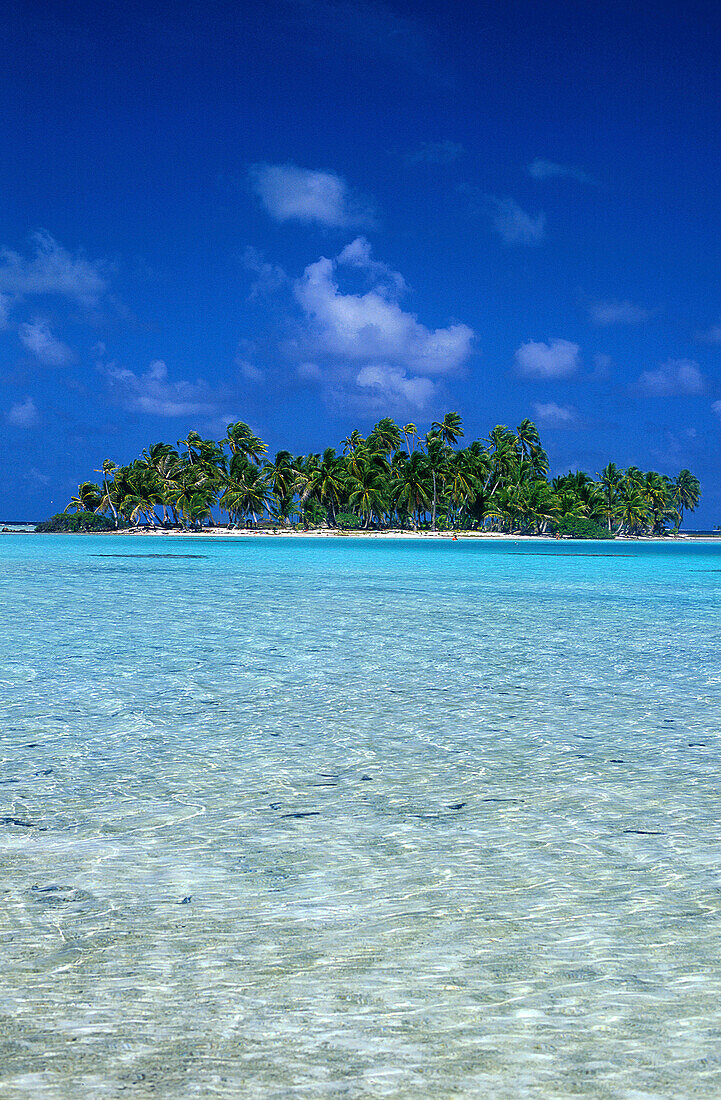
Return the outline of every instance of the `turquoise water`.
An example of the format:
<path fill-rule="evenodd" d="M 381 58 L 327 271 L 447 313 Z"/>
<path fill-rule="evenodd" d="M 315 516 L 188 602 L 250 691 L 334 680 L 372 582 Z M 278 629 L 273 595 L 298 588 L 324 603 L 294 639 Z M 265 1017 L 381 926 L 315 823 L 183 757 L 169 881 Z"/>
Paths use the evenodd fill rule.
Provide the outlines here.
<path fill-rule="evenodd" d="M 0 945 L 0 1097 L 242 1097 L 246 1100 L 401 1098 L 718 1097 L 721 1093 L 721 861 L 719 843 L 721 546 L 710 544 L 399 542 L 358 540 L 222 540 L 12 534 L 0 537 L 0 739 Z"/>

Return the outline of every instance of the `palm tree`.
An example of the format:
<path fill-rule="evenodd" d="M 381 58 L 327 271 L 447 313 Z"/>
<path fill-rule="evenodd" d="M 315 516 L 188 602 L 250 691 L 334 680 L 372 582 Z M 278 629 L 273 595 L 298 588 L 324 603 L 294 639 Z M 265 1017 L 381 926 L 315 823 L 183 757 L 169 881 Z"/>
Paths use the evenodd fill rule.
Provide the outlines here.
<path fill-rule="evenodd" d="M 92 482 L 84 482 L 79 485 L 77 494 L 71 498 L 71 500 L 64 510 L 66 512 L 73 510 L 77 512 L 87 511 L 94 512 L 99 508 L 103 500 L 103 494 L 99 486 Z"/>
<path fill-rule="evenodd" d="M 342 440 L 342 445 L 345 453 L 351 453 L 359 446 L 365 442 L 364 438 L 356 428 L 347 437 Z"/>
<path fill-rule="evenodd" d="M 365 440 L 356 428 L 343 440 L 344 456 L 328 446 L 321 454 L 295 456 L 289 451 L 278 451 L 274 460 L 263 459 L 268 447 L 243 421 L 228 425 L 226 438 L 216 443 L 191 430 L 180 444 L 182 452 L 165 442 L 152 444 L 126 466 L 104 460 L 102 485 L 83 481 L 66 510 L 91 510 L 112 514 L 117 528 L 120 516 L 132 524 L 157 522 L 160 508 L 163 521 L 194 527 L 213 520 L 213 508 L 219 503 L 236 522 L 255 523 L 267 512 L 285 524 L 301 509 L 305 519 L 335 524 L 339 511 L 350 510 L 362 519 L 363 525 L 419 524 L 429 519 L 434 530 L 441 519 L 452 527 L 490 525 L 506 530 L 542 532 L 562 516 L 605 520 L 610 533 L 662 532 L 671 519 L 677 524 L 699 503 L 699 480 L 685 468 L 675 479 L 633 466 L 623 472 L 610 462 L 596 480 L 578 469 L 548 481 L 548 460 L 534 423 L 526 417 L 515 431 L 497 424 L 486 441 L 474 440 L 464 449 L 455 449 L 463 433 L 460 414 L 447 413 L 420 438 L 416 424 L 408 423 L 401 429 L 391 417 L 381 417 Z"/>
<path fill-rule="evenodd" d="M 400 515 L 410 515 L 413 528 L 417 530 L 421 513 L 427 511 L 431 503 L 431 488 L 430 469 L 427 456 L 418 450 L 413 450 L 400 471 L 393 494 L 393 502 Z"/>
<path fill-rule="evenodd" d="M 113 516 L 116 529 L 118 528 L 118 512 L 110 488 L 109 477 L 114 476 L 118 468 L 114 462 L 106 459 L 102 462 L 102 471 L 94 471 L 103 473 L 103 491 L 100 502 L 98 506 L 98 511 L 104 512 L 109 508 Z"/>
<path fill-rule="evenodd" d="M 620 523 L 619 531 L 624 531 L 629 534 L 637 534 L 643 532 L 646 528 L 650 518 L 649 508 L 641 490 L 633 481 L 624 480 L 621 491 L 619 514 Z"/>
<path fill-rule="evenodd" d="M 661 475 L 655 472 L 648 472 L 643 476 L 642 495 L 650 514 L 652 533 L 662 533 L 664 520 L 668 518 L 672 501 L 672 490 L 671 483 Z"/>
<path fill-rule="evenodd" d="M 193 465 L 199 456 L 198 444 L 202 443 L 202 437 L 196 431 L 189 431 L 186 439 L 178 440 L 178 446 L 182 446 L 186 448 L 187 454 L 187 460 L 189 464 Z"/>
<path fill-rule="evenodd" d="M 455 412 L 450 412 L 445 414 L 442 421 L 432 423 L 432 430 L 438 434 L 442 441 L 448 445 L 452 445 L 456 443 L 458 439 L 463 436 L 462 423 L 462 419 L 459 413 Z"/>
<path fill-rule="evenodd" d="M 286 450 L 277 451 L 274 461 L 267 460 L 264 465 L 270 491 L 273 497 L 272 507 L 278 518 L 285 520 L 289 519 L 292 513 L 291 507 L 293 496 L 296 490 L 299 470 L 292 453 Z"/>
<path fill-rule="evenodd" d="M 684 468 L 680 471 L 672 485 L 673 500 L 679 513 L 679 527 L 683 520 L 685 510 L 694 511 L 700 500 L 700 481 L 688 469 Z"/>
<path fill-rule="evenodd" d="M 377 460 L 371 455 L 361 466 L 357 475 L 351 479 L 349 498 L 351 502 L 358 510 L 365 521 L 364 527 L 368 527 L 374 515 L 379 518 L 388 506 L 389 502 L 389 497 L 386 473 L 384 469 L 388 465 L 382 460 Z"/>
<path fill-rule="evenodd" d="M 609 462 L 601 473 L 599 483 L 601 488 L 603 501 L 603 512 L 607 519 L 609 533 L 612 529 L 612 521 L 617 518 L 620 502 L 620 494 L 623 478 L 622 473 L 614 463 Z"/>
<path fill-rule="evenodd" d="M 443 487 L 445 475 L 448 469 L 448 449 L 445 440 L 445 432 L 440 431 L 440 424 L 438 428 L 434 427 L 426 434 L 425 443 L 432 484 L 431 528 L 434 532 L 437 528 L 436 518 L 437 514 L 438 488 L 439 484 Z"/>
<path fill-rule="evenodd" d="M 262 516 L 271 503 L 271 496 L 268 471 L 266 467 L 259 467 L 237 451 L 231 460 L 230 469 L 224 480 L 225 489 L 219 500 L 220 506 L 234 516 L 237 523 L 241 517 L 251 516 L 253 525 L 256 525 L 258 516 Z"/>
<path fill-rule="evenodd" d="M 409 459 L 415 449 L 415 447 L 418 435 L 418 430 L 415 424 L 409 423 L 402 428 L 402 432 L 405 439 Z"/>
<path fill-rule="evenodd" d="M 232 455 L 240 454 L 251 460 L 256 461 L 268 451 L 268 446 L 260 438 L 255 435 L 247 424 L 243 422 L 238 422 L 227 425 L 227 436 L 225 441 L 229 447 Z"/>

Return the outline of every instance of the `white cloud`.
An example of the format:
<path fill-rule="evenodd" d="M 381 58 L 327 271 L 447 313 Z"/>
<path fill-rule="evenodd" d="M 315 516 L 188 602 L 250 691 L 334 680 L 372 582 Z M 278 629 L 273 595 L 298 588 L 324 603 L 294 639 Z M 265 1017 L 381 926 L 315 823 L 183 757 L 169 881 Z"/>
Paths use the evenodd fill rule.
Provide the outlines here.
<path fill-rule="evenodd" d="M 332 172 L 308 170 L 292 165 L 256 164 L 250 168 L 250 177 L 252 186 L 269 215 L 279 222 L 294 220 L 306 223 L 314 223 L 330 228 L 349 228 L 373 224 L 373 214 L 369 203 L 353 195 L 344 180 Z"/>
<path fill-rule="evenodd" d="M 721 420 L 721 400 L 712 403 L 712 409 Z"/>
<path fill-rule="evenodd" d="M 554 339 L 547 343 L 531 341 L 522 344 L 515 354 L 515 363 L 518 373 L 530 377 L 545 379 L 565 378 L 574 373 L 578 368 L 580 360 L 580 349 L 577 344 L 561 339 Z"/>
<path fill-rule="evenodd" d="M 0 329 L 3 329 L 7 327 L 9 318 L 9 314 L 12 303 L 12 299 L 10 295 L 4 294 L 0 294 Z"/>
<path fill-rule="evenodd" d="M 670 359 L 653 371 L 646 371 L 641 374 L 638 380 L 639 387 L 647 393 L 653 396 L 680 395 L 691 395 L 701 393 L 705 387 L 705 381 L 697 363 L 693 360 L 683 359 Z"/>
<path fill-rule="evenodd" d="M 89 260 L 80 252 L 73 254 L 65 249 L 47 233 L 43 231 L 33 235 L 34 254 L 28 258 L 8 249 L 0 249 L 0 292 L 19 298 L 34 295 L 54 295 L 67 298 L 85 307 L 91 307 L 97 305 L 106 287 L 101 264 Z"/>
<path fill-rule="evenodd" d="M 490 196 L 490 200 L 493 209 L 492 218 L 492 227 L 507 244 L 537 244 L 545 237 L 546 215 L 542 213 L 534 217 L 526 212 L 511 198 L 498 198 Z"/>
<path fill-rule="evenodd" d="M 294 296 L 303 316 L 295 339 L 285 345 L 285 354 L 296 362 L 295 371 L 300 380 L 320 383 L 323 391 L 339 404 L 362 398 L 366 405 L 376 403 L 381 395 L 395 407 L 419 408 L 428 402 L 436 387 L 430 378 L 450 375 L 462 368 L 471 355 L 474 333 L 468 325 L 458 323 L 430 330 L 414 314 L 402 308 L 398 301 L 407 288 L 403 276 L 373 258 L 368 240 L 357 237 L 334 259 L 323 257 L 308 266 L 294 285 Z M 360 273 L 369 289 L 359 292 L 340 287 L 340 281 L 356 280 Z"/>
<path fill-rule="evenodd" d="M 35 426 L 39 423 L 39 415 L 33 399 L 28 396 L 23 401 L 15 403 L 12 405 L 6 415 L 6 422 L 13 426 L 24 428 L 31 428 Z"/>
<path fill-rule="evenodd" d="M 459 368 L 470 356 L 473 331 L 464 323 L 429 331 L 412 313 L 404 311 L 396 301 L 389 282 L 375 287 L 363 294 L 342 293 L 336 279 L 337 261 L 322 258 L 307 267 L 301 279 L 296 282 L 295 295 L 305 315 L 308 326 L 307 333 L 317 350 L 328 356 L 362 364 L 383 363 L 423 374 L 446 374 Z"/>
<path fill-rule="evenodd" d="M 43 320 L 36 320 L 29 323 L 24 323 L 19 326 L 18 333 L 21 342 L 35 357 L 41 363 L 48 366 L 62 366 L 73 360 L 73 354 L 70 348 L 57 338 L 53 334 L 48 323 Z"/>
<path fill-rule="evenodd" d="M 411 166 L 420 164 L 445 165 L 452 163 L 461 158 L 464 152 L 464 147 L 460 143 L 448 140 L 433 142 L 424 142 L 415 149 L 408 152 L 405 157 L 406 163 Z"/>
<path fill-rule="evenodd" d="M 528 167 L 528 171 L 532 178 L 539 180 L 565 178 L 586 184 L 595 184 L 596 180 L 581 169 L 573 166 L 561 164 L 537 157 Z"/>
<path fill-rule="evenodd" d="M 209 393 L 207 384 L 200 380 L 193 383 L 185 381 L 170 381 L 166 364 L 161 359 L 151 362 L 146 372 L 140 375 L 112 363 L 99 365 L 99 369 L 106 379 L 110 388 L 124 407 L 132 411 L 163 417 L 175 417 L 195 415 L 209 416 L 218 411 Z"/>
<path fill-rule="evenodd" d="M 649 310 L 628 300 L 600 300 L 591 304 L 589 311 L 590 318 L 593 323 L 602 326 L 606 326 L 618 324 L 638 324 L 647 320 L 651 315 Z"/>
<path fill-rule="evenodd" d="M 337 257 L 337 263 L 363 272 L 368 278 L 376 283 L 376 291 L 392 297 L 399 297 L 407 291 L 407 285 L 402 275 L 383 263 L 372 258 L 372 251 L 370 242 L 363 236 L 357 238 L 346 246 Z"/>
<path fill-rule="evenodd" d="M 356 378 L 357 384 L 368 391 L 376 399 L 379 406 L 385 403 L 394 407 L 398 405 L 420 409 L 427 407 L 437 388 L 431 379 L 419 377 L 410 377 L 402 370 L 384 365 L 367 365 L 360 370 Z"/>
<path fill-rule="evenodd" d="M 533 408 L 537 419 L 540 425 L 551 428 L 566 428 L 571 427 L 578 421 L 577 410 L 572 406 L 566 405 L 562 406 L 552 402 L 544 403 L 535 402 Z"/>

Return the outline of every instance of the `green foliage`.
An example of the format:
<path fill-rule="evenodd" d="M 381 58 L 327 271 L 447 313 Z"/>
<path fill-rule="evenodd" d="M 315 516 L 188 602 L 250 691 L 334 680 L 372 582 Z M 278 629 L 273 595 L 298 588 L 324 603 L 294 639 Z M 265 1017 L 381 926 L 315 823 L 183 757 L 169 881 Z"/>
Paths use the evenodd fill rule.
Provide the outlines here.
<path fill-rule="evenodd" d="M 557 533 L 562 536 L 577 539 L 614 539 L 613 533 L 595 520 L 585 516 L 566 516 L 559 521 L 557 527 Z"/>
<path fill-rule="evenodd" d="M 361 522 L 357 516 L 351 513 L 341 512 L 336 517 L 336 526 L 342 530 L 355 530 L 360 528 Z"/>
<path fill-rule="evenodd" d="M 83 481 L 65 510 L 83 516 L 97 514 L 113 526 L 141 524 L 199 530 L 221 510 L 229 524 L 254 528 L 268 519 L 280 528 L 328 525 L 341 531 L 396 528 L 417 530 L 467 529 L 542 535 L 560 531 L 571 537 L 658 534 L 677 530 L 687 513 L 697 506 L 701 492 L 697 477 L 685 469 L 674 480 L 665 474 L 609 464 L 595 477 L 578 470 L 548 480 L 549 461 L 534 423 L 525 418 L 515 429 L 498 424 L 486 438 L 460 445 L 464 434 L 461 415 L 450 411 L 424 431 L 411 422 L 401 427 L 390 417 L 382 417 L 366 435 L 354 428 L 336 449 L 297 456 L 283 449 L 270 458 L 266 444 L 242 420 L 229 425 L 224 439 L 210 440 L 191 430 L 178 444 L 153 443 L 127 466 L 103 461 L 100 482 Z M 63 530 L 76 529 L 73 518 L 63 521 Z"/>
<path fill-rule="evenodd" d="M 325 522 L 327 517 L 326 509 L 316 500 L 309 498 L 306 502 L 303 508 L 303 521 L 305 526 L 319 526 Z"/>
<path fill-rule="evenodd" d="M 103 515 L 85 511 L 81 511 L 73 514 L 61 513 L 55 515 L 35 527 L 36 532 L 51 533 L 66 533 L 110 531 L 115 529 L 115 524 L 109 519 Z"/>

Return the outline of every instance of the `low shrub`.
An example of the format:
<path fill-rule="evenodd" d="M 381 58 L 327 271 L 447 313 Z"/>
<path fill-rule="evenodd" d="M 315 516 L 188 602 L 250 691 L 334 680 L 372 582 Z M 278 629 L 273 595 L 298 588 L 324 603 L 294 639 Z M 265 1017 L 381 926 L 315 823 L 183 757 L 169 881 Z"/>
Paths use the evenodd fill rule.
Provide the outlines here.
<path fill-rule="evenodd" d="M 340 513 L 335 517 L 337 527 L 343 530 L 355 530 L 360 528 L 361 524 L 359 518 L 355 515 L 351 513 Z"/>
<path fill-rule="evenodd" d="M 40 523 L 35 528 L 35 532 L 54 533 L 101 532 L 115 530 L 115 523 L 106 516 L 86 511 L 74 513 L 59 513 Z"/>
<path fill-rule="evenodd" d="M 558 522 L 557 533 L 562 536 L 578 539 L 613 539 L 614 535 L 602 524 L 588 517 L 565 517 Z"/>

